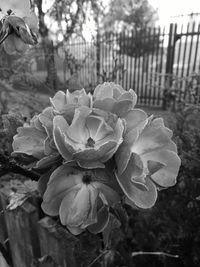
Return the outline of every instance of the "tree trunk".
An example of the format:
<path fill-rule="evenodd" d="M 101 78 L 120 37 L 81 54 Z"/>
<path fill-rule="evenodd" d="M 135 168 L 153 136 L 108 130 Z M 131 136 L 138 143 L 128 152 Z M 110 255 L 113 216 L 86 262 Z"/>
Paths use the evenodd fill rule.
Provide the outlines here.
<path fill-rule="evenodd" d="M 36 4 L 38 9 L 39 21 L 39 32 L 42 38 L 42 46 L 44 51 L 46 70 L 47 68 L 47 76 L 46 80 L 47 84 L 53 91 L 57 91 L 57 82 L 58 84 L 57 72 L 55 64 L 54 49 L 53 41 L 50 40 L 48 35 L 49 33 L 49 31 L 45 24 L 44 20 L 44 16 L 45 14 L 42 10 L 42 0 L 36 0 Z"/>

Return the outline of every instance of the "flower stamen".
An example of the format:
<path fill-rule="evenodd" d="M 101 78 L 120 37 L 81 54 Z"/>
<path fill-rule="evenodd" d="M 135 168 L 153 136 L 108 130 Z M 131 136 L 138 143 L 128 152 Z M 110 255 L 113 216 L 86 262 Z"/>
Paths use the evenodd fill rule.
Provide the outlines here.
<path fill-rule="evenodd" d="M 95 141 L 90 137 L 89 137 L 86 144 L 86 147 L 94 147 L 95 143 Z"/>

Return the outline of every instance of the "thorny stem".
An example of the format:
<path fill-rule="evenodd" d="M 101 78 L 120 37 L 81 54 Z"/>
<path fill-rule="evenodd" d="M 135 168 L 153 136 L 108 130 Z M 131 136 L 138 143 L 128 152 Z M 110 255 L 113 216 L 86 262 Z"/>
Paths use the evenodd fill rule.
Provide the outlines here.
<path fill-rule="evenodd" d="M 6 156 L 2 154 L 0 154 L 0 177 L 4 175 L 9 173 L 13 173 L 20 174 L 29 178 L 32 180 L 37 181 L 39 180 L 40 176 L 38 173 L 28 170 L 17 164 L 14 160 L 14 159 L 8 156 Z"/>

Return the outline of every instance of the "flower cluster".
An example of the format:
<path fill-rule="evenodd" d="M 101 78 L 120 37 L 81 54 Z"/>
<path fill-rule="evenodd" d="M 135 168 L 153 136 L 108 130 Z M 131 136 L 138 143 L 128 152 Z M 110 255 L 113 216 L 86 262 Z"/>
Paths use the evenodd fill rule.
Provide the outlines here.
<path fill-rule="evenodd" d="M 0 44 L 3 43 L 6 52 L 11 55 L 19 53 L 25 52 L 29 45 L 33 45 L 37 44 L 38 22 L 37 16 L 31 11 L 30 6 L 30 2 L 27 0 L 22 0 L 18 1 L 14 0 L 12 2 L 5 0 L 1 0 L 0 6 L 1 10 L 0 15 Z"/>
<path fill-rule="evenodd" d="M 14 155 L 22 154 L 31 156 L 35 161 L 33 167 L 37 170 L 45 169 L 48 174 L 42 175 L 39 183 L 44 189 L 42 208 L 45 213 L 52 216 L 60 216 L 61 223 L 67 227 L 74 234 L 78 234 L 87 229 L 93 233 L 101 232 L 109 222 L 109 212 L 111 207 L 123 200 L 130 205 L 145 209 L 153 206 L 157 198 L 157 191 L 172 186 L 176 183 L 176 179 L 180 165 L 180 160 L 177 154 L 176 146 L 172 139 L 172 131 L 165 126 L 161 118 L 148 117 L 144 111 L 134 108 L 138 97 L 133 90 L 126 91 L 119 85 L 112 83 L 106 83 L 97 85 L 92 96 L 83 89 L 72 93 L 59 91 L 50 99 L 51 105 L 40 114 L 32 118 L 30 125 L 18 128 L 18 133 L 14 138 L 13 145 Z"/>

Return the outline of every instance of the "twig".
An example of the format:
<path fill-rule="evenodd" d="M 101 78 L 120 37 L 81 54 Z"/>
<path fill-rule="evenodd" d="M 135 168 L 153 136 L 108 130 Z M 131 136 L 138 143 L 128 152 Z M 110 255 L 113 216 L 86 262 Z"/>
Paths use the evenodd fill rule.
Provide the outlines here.
<path fill-rule="evenodd" d="M 0 177 L 4 175 L 9 173 L 13 173 L 20 174 L 29 178 L 32 180 L 37 181 L 39 180 L 40 176 L 38 173 L 28 170 L 19 165 L 15 162 L 13 158 L 6 156 L 2 154 L 0 154 Z"/>
<path fill-rule="evenodd" d="M 107 251 L 109 250 L 105 250 L 101 252 L 100 255 L 99 255 L 86 267 L 90 267 L 95 263 L 104 255 L 109 252 Z"/>
<path fill-rule="evenodd" d="M 163 252 L 149 252 L 137 251 L 139 252 L 134 252 L 131 254 L 132 256 L 133 257 L 141 255 L 154 255 L 163 256 L 175 258 L 179 258 L 179 255 L 175 255 Z"/>

